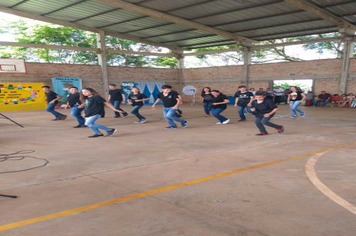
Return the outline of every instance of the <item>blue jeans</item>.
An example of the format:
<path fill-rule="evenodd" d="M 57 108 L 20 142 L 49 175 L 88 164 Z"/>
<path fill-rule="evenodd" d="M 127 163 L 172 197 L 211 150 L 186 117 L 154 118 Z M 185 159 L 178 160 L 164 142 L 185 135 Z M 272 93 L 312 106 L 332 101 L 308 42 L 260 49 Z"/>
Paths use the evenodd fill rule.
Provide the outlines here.
<path fill-rule="evenodd" d="M 90 117 L 87 117 L 85 120 L 85 125 L 87 125 L 95 134 L 99 134 L 102 133 L 98 130 L 101 129 L 106 131 L 110 131 L 112 129 L 107 127 L 93 123 L 102 116 L 98 114 Z"/>
<path fill-rule="evenodd" d="M 173 122 L 175 121 L 180 122 L 182 125 L 187 122 L 186 121 L 179 118 L 175 116 L 175 114 L 176 110 L 171 107 L 164 107 L 163 109 L 163 113 L 164 117 L 168 123 L 171 127 L 177 127 L 177 125 Z"/>
<path fill-rule="evenodd" d="M 143 116 L 139 114 L 139 109 L 143 106 L 133 106 L 130 112 L 130 113 L 134 115 L 140 120 L 144 120 L 146 118 L 144 117 Z"/>
<path fill-rule="evenodd" d="M 267 132 L 264 126 L 265 125 L 278 129 L 282 128 L 282 126 L 274 124 L 274 123 L 269 122 L 272 117 L 257 117 L 256 115 L 255 119 L 255 123 L 260 132 Z"/>
<path fill-rule="evenodd" d="M 299 101 L 290 101 L 289 103 L 292 115 L 295 116 L 297 116 L 297 112 L 298 112 L 302 115 L 304 115 L 304 112 L 300 110 L 297 107 L 302 103 Z"/>
<path fill-rule="evenodd" d="M 229 119 L 227 119 L 227 118 L 219 114 L 225 110 L 224 108 L 212 108 L 212 112 L 213 116 L 217 118 L 220 122 L 221 123 Z"/>
<path fill-rule="evenodd" d="M 328 104 L 328 100 L 322 101 L 324 100 L 319 99 L 317 101 L 316 99 L 313 103 L 313 106 L 317 107 L 315 106 L 317 106 L 319 102 L 323 102 L 321 106 L 323 107 Z"/>
<path fill-rule="evenodd" d="M 251 109 L 251 107 L 243 106 L 238 106 L 238 113 L 241 119 L 245 120 L 246 118 L 245 114 L 247 114 L 246 110 L 250 113 L 252 113 L 250 109 Z"/>
<path fill-rule="evenodd" d="M 51 113 L 56 117 L 54 118 L 59 119 L 63 116 L 64 116 L 64 115 L 60 113 L 55 111 L 54 109 L 55 109 L 56 104 L 52 103 L 48 103 L 46 110 L 46 111 Z"/>
<path fill-rule="evenodd" d="M 82 117 L 81 112 L 82 112 L 84 108 L 79 108 L 75 106 L 76 107 L 71 107 L 71 115 L 76 119 L 79 124 L 80 125 L 84 125 L 85 121 L 86 120 Z"/>
<path fill-rule="evenodd" d="M 206 115 L 210 115 L 210 112 L 212 108 L 211 109 L 212 103 L 213 102 L 204 102 L 203 104 L 204 110 L 206 114 Z"/>
<path fill-rule="evenodd" d="M 122 101 L 121 101 L 115 100 L 117 101 L 109 101 L 115 108 L 116 109 L 121 111 L 125 111 L 120 108 L 120 105 Z M 115 112 L 115 117 L 120 117 L 120 113 L 119 112 Z M 122 113 L 124 114 L 126 113 L 127 115 L 126 111 L 125 113 Z"/>

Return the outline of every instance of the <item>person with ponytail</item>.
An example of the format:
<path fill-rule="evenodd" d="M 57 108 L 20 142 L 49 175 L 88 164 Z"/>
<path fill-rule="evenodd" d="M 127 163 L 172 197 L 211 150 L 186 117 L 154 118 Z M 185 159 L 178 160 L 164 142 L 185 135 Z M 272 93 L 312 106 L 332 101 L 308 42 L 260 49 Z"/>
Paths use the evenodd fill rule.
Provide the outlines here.
<path fill-rule="evenodd" d="M 107 136 L 112 136 L 118 130 L 114 128 L 109 128 L 101 125 L 95 124 L 95 121 L 101 117 L 105 117 L 105 111 L 104 107 L 106 106 L 113 110 L 113 111 L 123 113 L 123 111 L 115 109 L 115 107 L 98 94 L 94 89 L 90 88 L 85 88 L 81 90 L 80 99 L 82 103 L 79 107 L 85 107 L 85 125 L 89 127 L 95 134 L 87 138 L 93 138 L 100 137 L 104 136 L 99 129 L 107 131 Z"/>

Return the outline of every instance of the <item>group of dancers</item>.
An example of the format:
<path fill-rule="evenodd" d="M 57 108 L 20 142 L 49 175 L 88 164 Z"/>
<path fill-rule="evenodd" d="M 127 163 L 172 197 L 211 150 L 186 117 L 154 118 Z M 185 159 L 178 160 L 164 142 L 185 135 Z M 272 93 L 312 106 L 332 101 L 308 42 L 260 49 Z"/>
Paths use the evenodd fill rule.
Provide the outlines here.
<path fill-rule="evenodd" d="M 114 118 L 119 118 L 121 114 L 125 117 L 129 114 L 120 108 L 120 104 L 125 104 L 126 98 L 125 94 L 119 89 L 117 89 L 115 84 L 109 84 L 109 96 L 107 101 L 102 97 L 92 88 L 85 88 L 80 91 L 75 87 L 69 88 L 70 94 L 67 98 L 67 103 L 64 108 L 71 108 L 71 115 L 77 120 L 78 124 L 75 128 L 88 127 L 95 133 L 88 138 L 104 137 L 104 135 L 100 130 L 106 131 L 106 136 L 111 136 L 116 133 L 117 129 L 95 124 L 95 121 L 105 116 L 105 111 L 104 107 L 107 106 L 115 112 Z M 246 121 L 246 112 L 252 113 L 255 117 L 255 123 L 260 132 L 255 135 L 259 136 L 268 134 L 265 126 L 273 127 L 279 133 L 283 133 L 285 127 L 270 122 L 278 109 L 277 105 L 271 99 L 267 98 L 266 92 L 260 91 L 253 93 L 247 90 L 246 86 L 240 85 L 234 96 L 235 99 L 234 106 L 238 108 L 238 113 L 240 117 L 239 122 Z M 163 101 L 163 115 L 169 126 L 165 129 L 174 129 L 178 128 L 176 122 L 181 124 L 182 129 L 188 127 L 188 122 L 180 118 L 177 112 L 182 103 L 182 99 L 178 92 L 174 91 L 171 85 L 163 85 L 157 99 L 151 107 L 156 108 L 157 103 Z M 210 113 L 219 121 L 215 124 L 222 125 L 228 124 L 231 120 L 220 114 L 227 108 L 229 101 L 226 95 L 218 90 L 212 90 L 208 87 L 204 87 L 201 93 L 201 97 L 200 101 L 204 104 L 204 109 L 206 116 L 210 116 Z M 133 88 L 127 99 L 128 103 L 132 105 L 131 114 L 135 115 L 138 119 L 135 123 L 144 123 L 148 120 L 138 112 L 144 106 L 144 101 L 149 100 L 149 98 L 140 92 L 139 88 Z M 296 87 L 292 86 L 289 93 L 287 102 L 291 106 L 292 117 L 296 117 L 299 112 L 301 117 L 305 116 L 304 112 L 298 109 L 298 106 L 305 100 L 305 94 Z M 53 110 L 61 97 L 51 90 L 49 86 L 43 86 L 42 88 L 45 92 L 48 105 L 46 111 L 52 113 L 55 117 L 54 121 L 64 120 L 67 116 Z M 84 109 L 84 118 L 81 114 Z"/>

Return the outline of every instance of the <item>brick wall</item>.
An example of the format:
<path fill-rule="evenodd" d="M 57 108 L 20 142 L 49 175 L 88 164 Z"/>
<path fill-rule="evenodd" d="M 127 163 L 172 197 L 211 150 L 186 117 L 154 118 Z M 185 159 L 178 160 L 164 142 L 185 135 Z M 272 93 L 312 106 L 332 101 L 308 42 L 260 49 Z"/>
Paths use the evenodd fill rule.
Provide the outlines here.
<path fill-rule="evenodd" d="M 328 59 L 322 60 L 297 62 L 279 63 L 259 64 L 251 65 L 249 75 L 250 82 L 248 87 L 261 88 L 267 88 L 273 80 L 284 79 L 314 79 L 315 83 L 315 93 L 325 90 L 331 93 L 338 93 L 339 79 L 342 66 L 342 59 Z M 103 94 L 103 84 L 101 80 L 101 73 L 100 66 L 90 65 L 50 64 L 34 63 L 26 63 L 27 70 L 27 74 L 0 74 L 0 82 L 12 82 L 16 81 L 27 82 L 42 82 L 47 84 L 51 84 L 51 77 L 81 77 L 84 87 L 92 87 Z M 231 97 L 235 93 L 238 86 L 245 83 L 242 79 L 243 66 L 226 66 L 224 67 L 196 68 L 183 70 L 182 86 L 189 85 L 195 86 L 199 91 L 206 86 L 220 90 Z M 119 84 L 123 81 L 127 81 L 164 82 L 171 85 L 177 90 L 179 90 L 179 70 L 175 69 L 145 68 L 119 67 L 108 67 L 109 83 L 114 83 Z M 351 59 L 350 78 L 348 82 L 348 92 L 356 93 L 356 59 Z M 191 97 L 182 96 L 185 101 L 191 101 Z"/>

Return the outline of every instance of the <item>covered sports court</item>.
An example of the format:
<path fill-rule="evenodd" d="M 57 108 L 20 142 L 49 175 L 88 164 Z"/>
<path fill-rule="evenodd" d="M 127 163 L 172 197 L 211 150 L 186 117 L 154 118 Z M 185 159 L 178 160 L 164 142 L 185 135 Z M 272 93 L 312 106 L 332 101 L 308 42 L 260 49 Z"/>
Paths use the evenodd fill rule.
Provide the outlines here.
<path fill-rule="evenodd" d="M 302 107 L 307 114 L 304 118 L 290 119 L 289 107 L 282 104 L 273 121 L 287 128 L 283 135 L 269 129 L 271 135 L 258 137 L 251 114 L 244 123 L 237 123 L 238 115 L 235 108 L 230 107 L 223 113 L 233 121 L 227 125 L 216 125 L 214 117 L 203 117 L 202 106 L 191 106 L 186 101 L 182 108 L 184 118 L 190 123 L 187 129 L 166 130 L 160 106 L 155 110 L 146 105 L 141 111 L 150 121 L 144 124 L 133 124 L 133 117 L 117 120 L 108 117 L 100 120 L 100 124 L 120 129 L 115 136 L 87 140 L 88 129 L 72 130 L 73 119 L 57 122 L 49 121 L 43 111 L 19 111 L 3 113 L 25 127 L 21 128 L 6 119 L 1 119 L 0 145 L 3 155 L 0 164 L 0 172 L 12 172 L 0 174 L 0 194 L 17 195 L 16 199 L 0 197 L 0 232 L 4 235 L 219 235 L 282 235 L 354 235 L 356 231 L 355 219 L 356 215 L 355 138 L 355 109 Z M 355 41 L 356 5 L 355 1 L 303 1 L 299 0 L 273 1 L 226 1 L 165 1 L 130 1 L 88 0 L 59 1 L 11 0 L 0 2 L 0 11 L 40 20 L 97 32 L 99 39 L 107 35 L 115 36 L 169 48 L 171 52 L 165 56 L 175 56 L 180 60 L 176 85 L 180 89 L 184 84 L 184 57 L 189 56 L 186 50 L 210 46 L 236 44 L 235 50 L 244 50 L 245 62 L 239 79 L 229 82 L 248 85 L 253 79 L 249 71 L 251 50 L 261 47 L 275 47 L 279 45 L 260 45 L 259 41 L 305 35 L 340 31 L 341 36 L 324 40 L 341 40 L 346 46 L 338 75 L 337 92 L 346 92 L 354 82 L 351 44 Z M 103 44 L 92 47 L 100 56 L 102 92 L 106 92 L 107 85 L 110 81 L 105 62 L 105 49 Z M 0 41 L 1 45 L 57 48 L 53 45 L 24 45 Z M 7 82 L 11 76 L 0 74 Z M 306 42 L 292 42 L 283 44 L 298 44 Z"/>

